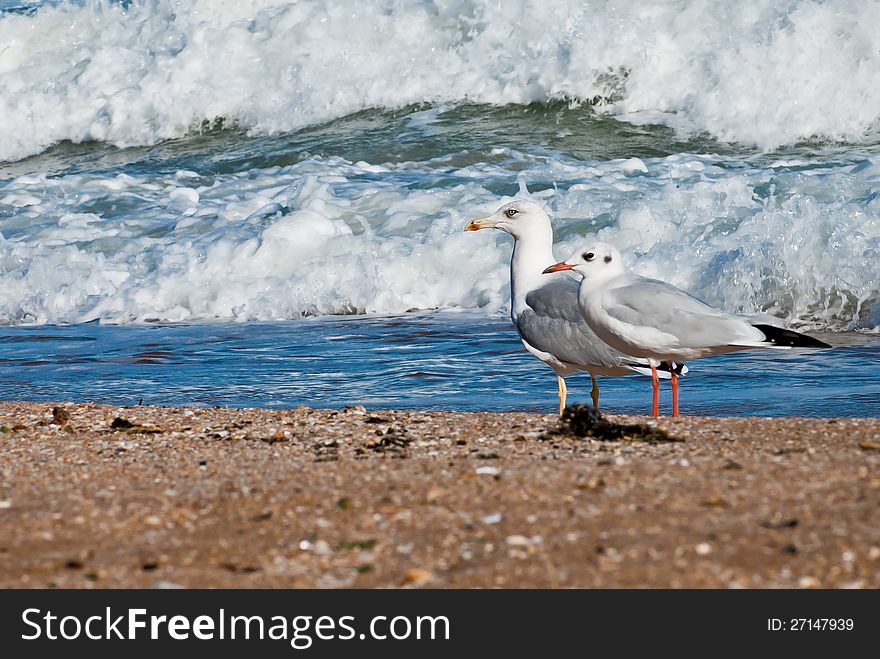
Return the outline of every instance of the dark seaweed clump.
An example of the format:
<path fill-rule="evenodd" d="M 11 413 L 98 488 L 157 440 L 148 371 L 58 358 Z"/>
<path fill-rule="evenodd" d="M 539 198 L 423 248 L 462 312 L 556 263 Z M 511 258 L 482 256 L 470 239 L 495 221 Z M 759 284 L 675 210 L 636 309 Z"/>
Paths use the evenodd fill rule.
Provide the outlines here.
<path fill-rule="evenodd" d="M 608 420 L 592 407 L 584 404 L 577 404 L 565 408 L 561 417 L 558 434 L 580 437 L 588 437 L 605 441 L 618 441 L 623 440 L 653 442 L 673 442 L 682 441 L 663 430 L 644 424 L 622 424 Z"/>

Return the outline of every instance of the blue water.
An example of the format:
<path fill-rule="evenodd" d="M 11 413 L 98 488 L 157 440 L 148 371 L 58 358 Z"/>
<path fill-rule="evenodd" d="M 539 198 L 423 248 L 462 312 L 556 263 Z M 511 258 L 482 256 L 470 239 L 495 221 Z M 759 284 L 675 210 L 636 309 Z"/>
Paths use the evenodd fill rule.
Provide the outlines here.
<path fill-rule="evenodd" d="M 313 318 L 286 322 L 165 326 L 103 326 L 95 324 L 0 329 L 0 398 L 13 400 L 86 401 L 123 405 L 138 404 L 285 407 L 306 406 L 330 408 L 359 404 L 372 408 L 554 412 L 557 406 L 555 374 L 523 350 L 510 323 L 503 319 L 490 319 L 471 313 L 426 313 L 395 317 Z M 851 335 L 824 336 L 840 345 L 828 351 L 758 351 L 708 358 L 691 363 L 691 370 L 681 382 L 682 413 L 716 415 L 880 416 L 880 338 Z M 649 413 L 651 388 L 648 377 L 601 378 L 602 405 L 608 412 Z M 589 377 L 582 375 L 569 378 L 570 402 L 589 402 Z M 668 411 L 669 389 L 663 385 L 661 401 Z"/>

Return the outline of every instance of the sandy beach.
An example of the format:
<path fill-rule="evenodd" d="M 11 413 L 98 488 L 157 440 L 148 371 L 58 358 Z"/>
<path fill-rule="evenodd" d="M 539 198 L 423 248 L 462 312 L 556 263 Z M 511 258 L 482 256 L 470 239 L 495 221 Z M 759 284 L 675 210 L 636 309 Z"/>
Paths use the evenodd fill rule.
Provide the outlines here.
<path fill-rule="evenodd" d="M 18 587 L 880 587 L 880 419 L 702 418 L 661 419 L 645 433 L 628 428 L 611 440 L 576 435 L 554 415 L 299 409 L 286 410 L 136 407 L 0 402 L 0 586 Z M 646 418 L 615 416 L 613 423 L 645 424 Z"/>

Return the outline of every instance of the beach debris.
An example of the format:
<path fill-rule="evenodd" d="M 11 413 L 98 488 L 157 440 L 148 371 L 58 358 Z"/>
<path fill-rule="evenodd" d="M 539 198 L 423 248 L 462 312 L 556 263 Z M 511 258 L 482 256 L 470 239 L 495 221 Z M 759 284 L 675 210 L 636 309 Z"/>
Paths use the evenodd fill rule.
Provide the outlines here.
<path fill-rule="evenodd" d="M 315 455 L 315 462 L 331 462 L 339 459 L 338 444 L 338 440 L 329 437 L 328 439 L 316 441 L 313 445 L 312 449 Z"/>
<path fill-rule="evenodd" d="M 219 567 L 232 573 L 241 574 L 251 574 L 261 570 L 262 569 L 258 566 L 250 564 L 241 565 L 231 562 L 222 562 Z"/>
<path fill-rule="evenodd" d="M 376 437 L 368 440 L 363 445 L 368 449 L 379 452 L 396 454 L 395 457 L 405 457 L 406 448 L 412 442 L 411 438 L 405 436 L 407 432 L 406 428 L 399 426 L 390 426 L 385 430 L 377 429 L 375 432 Z"/>
<path fill-rule="evenodd" d="M 703 542 L 696 545 L 695 550 L 698 555 L 705 556 L 711 553 L 712 547 L 710 543 Z"/>
<path fill-rule="evenodd" d="M 880 450 L 880 442 L 866 441 L 859 444 L 860 448 L 864 450 Z"/>
<path fill-rule="evenodd" d="M 580 404 L 565 407 L 562 415 L 558 429 L 547 434 L 551 435 L 558 434 L 580 437 L 589 437 L 604 441 L 628 440 L 633 441 L 658 442 L 678 442 L 683 440 L 673 436 L 661 429 L 645 424 L 622 424 L 610 421 L 604 417 L 591 406 Z"/>
<path fill-rule="evenodd" d="M 777 448 L 773 450 L 773 455 L 780 456 L 791 454 L 799 453 L 803 453 L 807 452 L 807 448 L 803 447 L 793 446 L 788 446 Z"/>
<path fill-rule="evenodd" d="M 505 543 L 509 547 L 508 554 L 510 558 L 519 559 L 525 559 L 534 554 L 537 550 L 537 546 L 543 543 L 543 537 L 540 535 L 534 535 L 530 537 L 520 534 L 515 534 L 505 537 Z"/>
<path fill-rule="evenodd" d="M 290 435 L 290 431 L 282 431 L 280 430 L 268 436 L 259 437 L 260 441 L 271 445 L 276 443 L 289 441 Z"/>
<path fill-rule="evenodd" d="M 151 426 L 142 425 L 131 421 L 125 418 L 117 416 L 110 424 L 110 428 L 115 431 L 124 432 L 151 434 L 162 433 L 161 429 Z"/>
<path fill-rule="evenodd" d="M 410 568 L 404 573 L 401 586 L 421 587 L 432 581 L 434 577 L 433 573 L 428 570 L 420 568 Z"/>
<path fill-rule="evenodd" d="M 337 543 L 337 550 L 348 550 L 352 549 L 369 550 L 373 549 L 378 543 L 377 538 L 368 538 L 363 540 L 352 540 L 350 541 L 344 540 Z"/>
<path fill-rule="evenodd" d="M 502 521 L 503 517 L 501 513 L 495 513 L 493 514 L 487 515 L 481 518 L 481 522 L 488 525 L 496 524 Z"/>
<path fill-rule="evenodd" d="M 272 518 L 273 513 L 270 509 L 269 511 L 265 511 L 252 516 L 249 521 L 256 522 L 261 522 L 266 521 Z"/>
<path fill-rule="evenodd" d="M 70 418 L 70 412 L 63 408 L 59 406 L 55 406 L 52 410 L 53 423 L 63 427 L 69 422 Z"/>
<path fill-rule="evenodd" d="M 758 524 L 763 528 L 776 530 L 780 529 L 793 528 L 798 526 L 799 522 L 797 518 L 786 518 L 786 519 L 775 521 L 764 520 Z"/>
<path fill-rule="evenodd" d="M 0 500 L 0 510 L 4 509 L 8 509 L 12 507 L 12 501 L 9 499 L 4 499 Z"/>
<path fill-rule="evenodd" d="M 482 466 L 475 469 L 475 473 L 479 475 L 487 475 L 496 476 L 500 474 L 500 469 L 496 467 L 490 466 Z"/>
<path fill-rule="evenodd" d="M 110 426 L 113 430 L 127 430 L 133 428 L 136 424 L 122 417 L 115 417 Z"/>
<path fill-rule="evenodd" d="M 717 495 L 711 495 L 702 501 L 702 505 L 709 507 L 729 507 L 729 502 L 721 496 Z"/>

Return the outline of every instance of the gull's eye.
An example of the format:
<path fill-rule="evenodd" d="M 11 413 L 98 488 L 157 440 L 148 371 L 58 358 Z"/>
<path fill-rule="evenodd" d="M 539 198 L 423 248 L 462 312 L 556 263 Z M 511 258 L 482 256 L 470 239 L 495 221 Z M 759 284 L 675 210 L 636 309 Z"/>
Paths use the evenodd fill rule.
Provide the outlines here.
<path fill-rule="evenodd" d="M 519 211 L 513 208 L 510 208 L 505 211 L 505 215 L 509 218 L 513 218 L 518 212 Z"/>
<path fill-rule="evenodd" d="M 588 262 L 593 260 L 595 256 L 593 252 L 587 252 L 582 255 L 583 259 Z"/>

